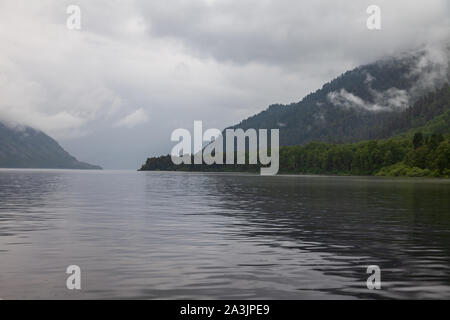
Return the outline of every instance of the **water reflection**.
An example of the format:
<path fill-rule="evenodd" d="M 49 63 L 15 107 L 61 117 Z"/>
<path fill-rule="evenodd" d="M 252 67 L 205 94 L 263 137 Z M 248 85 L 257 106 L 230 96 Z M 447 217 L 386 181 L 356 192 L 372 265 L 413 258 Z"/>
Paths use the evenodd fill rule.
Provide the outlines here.
<path fill-rule="evenodd" d="M 65 184 L 60 182 L 64 177 L 61 173 L 44 171 L 27 171 L 27 174 L 19 174 L 14 170 L 9 170 L 1 169 L 0 174 L 0 236 L 9 236 L 35 230 L 43 230 L 49 227 L 48 221 L 54 218 L 54 212 L 46 210 L 46 203 L 52 200 L 55 204 L 63 199 L 51 198 L 56 190 Z"/>
<path fill-rule="evenodd" d="M 222 206 L 226 215 L 242 218 L 241 233 L 247 237 L 272 239 L 271 246 L 326 254 L 327 258 L 321 265 L 308 265 L 314 269 L 323 271 L 325 275 L 349 276 L 350 284 L 334 293 L 355 295 L 359 297 L 369 298 L 376 294 L 385 297 L 437 298 L 450 296 L 450 189 L 447 182 L 430 180 L 396 180 L 369 178 L 329 177 L 249 177 L 240 180 L 225 176 L 215 181 L 216 192 L 223 194 Z M 368 292 L 362 285 L 367 277 L 364 266 L 377 264 L 382 268 L 384 290 Z"/>
<path fill-rule="evenodd" d="M 113 171 L 68 171 L 0 170 L 0 298 L 186 298 L 275 299 L 348 298 L 450 298 L 450 207 L 450 183 L 443 180 L 396 180 L 344 177 L 265 177 L 246 175 L 153 172 L 145 173 Z M 65 268 L 71 264 L 78 264 L 82 270 L 82 291 L 69 292 L 65 287 Z M 366 265 L 377 264 L 382 268 L 382 290 L 370 291 L 365 287 Z"/>

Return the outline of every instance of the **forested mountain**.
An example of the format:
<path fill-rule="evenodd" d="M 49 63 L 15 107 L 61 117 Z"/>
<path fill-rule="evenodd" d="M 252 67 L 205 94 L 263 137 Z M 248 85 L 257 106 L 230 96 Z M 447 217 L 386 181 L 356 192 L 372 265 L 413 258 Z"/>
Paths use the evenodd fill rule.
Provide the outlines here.
<path fill-rule="evenodd" d="M 313 141 L 320 141 L 333 143 L 354 142 L 363 140 L 385 138 L 417 126 L 424 124 L 435 116 L 443 112 L 444 105 L 440 102 L 428 103 L 442 92 L 427 94 L 446 85 L 449 78 L 448 63 L 437 63 L 430 59 L 427 51 L 422 50 L 410 54 L 387 58 L 374 63 L 356 68 L 343 74 L 336 79 L 326 84 L 319 90 L 308 95 L 299 102 L 288 105 L 273 105 L 264 111 L 245 120 L 231 128 L 240 128 L 244 129 L 253 128 L 280 129 L 280 145 L 294 145 L 303 144 Z M 448 95 L 448 83 L 446 88 L 442 89 L 444 93 Z"/>
<path fill-rule="evenodd" d="M 50 168 L 73 169 L 101 169 L 101 167 L 78 161 L 75 157 L 72 156 L 66 151 L 53 139 L 44 133 L 40 131 L 27 127 L 21 128 L 12 128 L 0 123 L 0 168 Z"/>
<path fill-rule="evenodd" d="M 419 51 L 412 54 L 388 58 L 347 72 L 306 97 L 302 101 L 288 105 L 272 105 L 266 110 L 230 128 L 235 129 L 280 129 L 280 173 L 342 174 L 369 175 L 414 176 L 433 176 L 448 177 L 450 173 L 450 94 L 448 62 L 436 63 L 429 58 L 426 51 Z M 232 171 L 259 171 L 260 165 L 174 165 L 169 155 L 147 159 L 141 170 Z"/>
<path fill-rule="evenodd" d="M 445 124 L 441 120 L 439 127 L 439 119 L 444 119 L 445 115 L 444 114 L 450 110 L 450 87 L 448 83 L 440 89 L 430 92 L 419 99 L 410 107 L 399 113 L 394 113 L 390 116 L 386 118 L 380 127 L 375 129 L 377 136 L 381 138 L 386 138 L 402 132 L 406 132 L 413 129 L 418 129 L 426 125 L 427 126 L 421 130 L 428 130 L 429 133 L 440 133 L 442 134 L 449 133 L 449 128 L 441 125 Z M 430 120 L 434 120 L 434 122 L 430 122 Z"/>
<path fill-rule="evenodd" d="M 311 174 L 369 175 L 392 176 L 405 176 L 420 177 L 424 176 L 441 177 L 450 177 L 450 109 L 444 113 L 427 122 L 424 126 L 401 135 L 388 139 L 363 141 L 355 143 L 332 144 L 321 142 L 311 142 L 305 145 L 281 146 L 279 156 L 279 173 Z M 158 157 L 148 159 L 140 170 L 147 171 L 161 170 L 168 171 L 236 171 L 259 172 L 261 165 L 216 165 L 197 165 L 191 164 L 173 165 L 170 155 Z M 450 98 L 446 104 L 450 104 Z"/>

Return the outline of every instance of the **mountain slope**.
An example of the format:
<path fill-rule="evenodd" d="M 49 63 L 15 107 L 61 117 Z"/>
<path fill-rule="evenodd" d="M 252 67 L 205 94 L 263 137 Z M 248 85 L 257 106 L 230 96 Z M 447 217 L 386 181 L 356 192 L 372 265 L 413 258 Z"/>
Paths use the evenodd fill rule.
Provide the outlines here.
<path fill-rule="evenodd" d="M 423 176 L 437 176 L 446 177 L 450 175 L 450 93 L 448 63 L 436 63 L 428 58 L 425 51 L 399 57 L 385 59 L 347 72 L 306 97 L 300 102 L 288 105 L 272 105 L 266 110 L 230 128 L 280 129 L 280 172 L 291 173 L 347 174 Z M 174 165 L 168 156 L 149 158 L 140 170 L 233 171 L 259 171 L 259 165 Z M 423 137 L 424 143 L 419 148 L 414 145 L 416 134 Z"/>
<path fill-rule="evenodd" d="M 0 123 L 0 167 L 5 168 L 50 168 L 73 169 L 101 169 L 101 167 L 78 161 L 78 160 L 67 152 L 53 139 L 44 133 L 28 127 L 18 129 L 14 129 Z"/>
<path fill-rule="evenodd" d="M 450 87 L 448 83 L 441 88 L 435 91 L 431 92 L 417 100 L 412 106 L 400 112 L 393 114 L 385 119 L 381 126 L 374 129 L 375 132 L 378 138 L 387 138 L 398 134 L 420 130 L 424 131 L 427 128 L 434 128 L 424 132 L 444 134 L 448 133 L 450 128 L 445 126 L 445 121 L 446 119 L 444 115 L 450 111 Z M 434 126 L 430 125 L 435 122 Z"/>
<path fill-rule="evenodd" d="M 415 117 L 413 123 L 424 123 L 424 125 L 388 139 L 369 140 L 353 143 L 333 144 L 321 142 L 311 142 L 304 145 L 282 146 L 279 151 L 279 172 L 291 174 L 327 174 L 350 175 L 377 175 L 382 176 L 441 177 L 448 178 L 450 173 L 450 92 L 447 86 L 447 90 L 440 90 L 436 93 L 428 95 L 420 101 L 415 108 L 407 109 L 405 113 L 413 114 L 417 113 L 421 116 Z M 148 158 L 145 164 L 141 167 L 140 171 L 153 171 L 157 170 L 172 171 L 230 171 L 259 172 L 260 168 L 259 164 L 251 165 L 247 164 L 239 165 L 223 165 L 189 164 L 173 165 L 170 155 L 158 157 Z M 432 117 L 430 111 L 439 110 L 429 105 L 437 106 L 442 104 L 448 110 L 426 122 L 426 118 Z M 409 124 L 408 118 L 404 123 Z"/>
<path fill-rule="evenodd" d="M 387 58 L 368 65 L 359 67 L 345 73 L 336 79 L 326 84 L 320 89 L 308 95 L 300 102 L 287 105 L 273 105 L 264 111 L 249 118 L 229 128 L 280 129 L 280 145 L 296 145 L 316 141 L 332 142 L 336 143 L 351 142 L 372 139 L 386 138 L 399 131 L 398 120 L 402 123 L 401 129 L 405 131 L 416 125 L 415 118 L 418 114 L 414 112 L 404 113 L 408 108 L 418 102 L 419 98 L 436 89 L 445 86 L 449 78 L 448 60 L 437 62 L 432 59 L 429 52 L 424 49 L 410 54 Z M 445 110 L 436 107 L 436 112 L 432 111 L 421 125 Z"/>

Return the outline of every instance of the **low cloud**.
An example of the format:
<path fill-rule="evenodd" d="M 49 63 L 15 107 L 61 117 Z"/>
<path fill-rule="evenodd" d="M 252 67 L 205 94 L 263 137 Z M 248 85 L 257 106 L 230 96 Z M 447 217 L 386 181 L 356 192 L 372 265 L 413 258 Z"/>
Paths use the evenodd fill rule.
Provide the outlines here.
<path fill-rule="evenodd" d="M 411 96 L 415 99 L 427 92 L 441 87 L 450 81 L 450 41 L 446 43 L 445 42 L 438 45 L 429 45 L 415 53 L 419 56 L 418 60 L 408 77 L 417 79 L 410 91 Z"/>
<path fill-rule="evenodd" d="M 374 92 L 374 97 L 375 101 L 374 103 L 366 101 L 355 95 L 343 89 L 339 91 L 330 92 L 327 97 L 328 99 L 333 105 L 350 109 L 352 108 L 365 110 L 374 112 L 383 111 L 397 111 L 405 109 L 409 104 L 409 97 L 406 91 L 393 88 L 387 90 L 382 92 Z"/>
<path fill-rule="evenodd" d="M 137 126 L 148 122 L 149 118 L 145 110 L 141 108 L 140 108 L 135 111 L 129 114 L 125 117 L 116 123 L 115 126 L 120 127 L 122 127 L 133 128 Z"/>

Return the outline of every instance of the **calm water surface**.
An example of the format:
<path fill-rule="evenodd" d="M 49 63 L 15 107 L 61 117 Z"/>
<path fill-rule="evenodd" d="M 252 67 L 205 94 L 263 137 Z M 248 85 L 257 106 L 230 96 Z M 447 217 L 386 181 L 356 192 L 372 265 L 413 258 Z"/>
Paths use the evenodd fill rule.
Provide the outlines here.
<path fill-rule="evenodd" d="M 450 182 L 446 180 L 287 176 L 263 177 L 257 175 L 107 171 L 0 170 L 0 299 L 20 298 L 77 299 L 83 298 L 196 299 L 295 299 L 450 298 Z M 70 265 L 80 265 L 82 276 L 82 291 L 66 290 L 66 268 Z M 367 265 L 380 265 L 383 289 L 371 291 L 365 286 Z"/>

